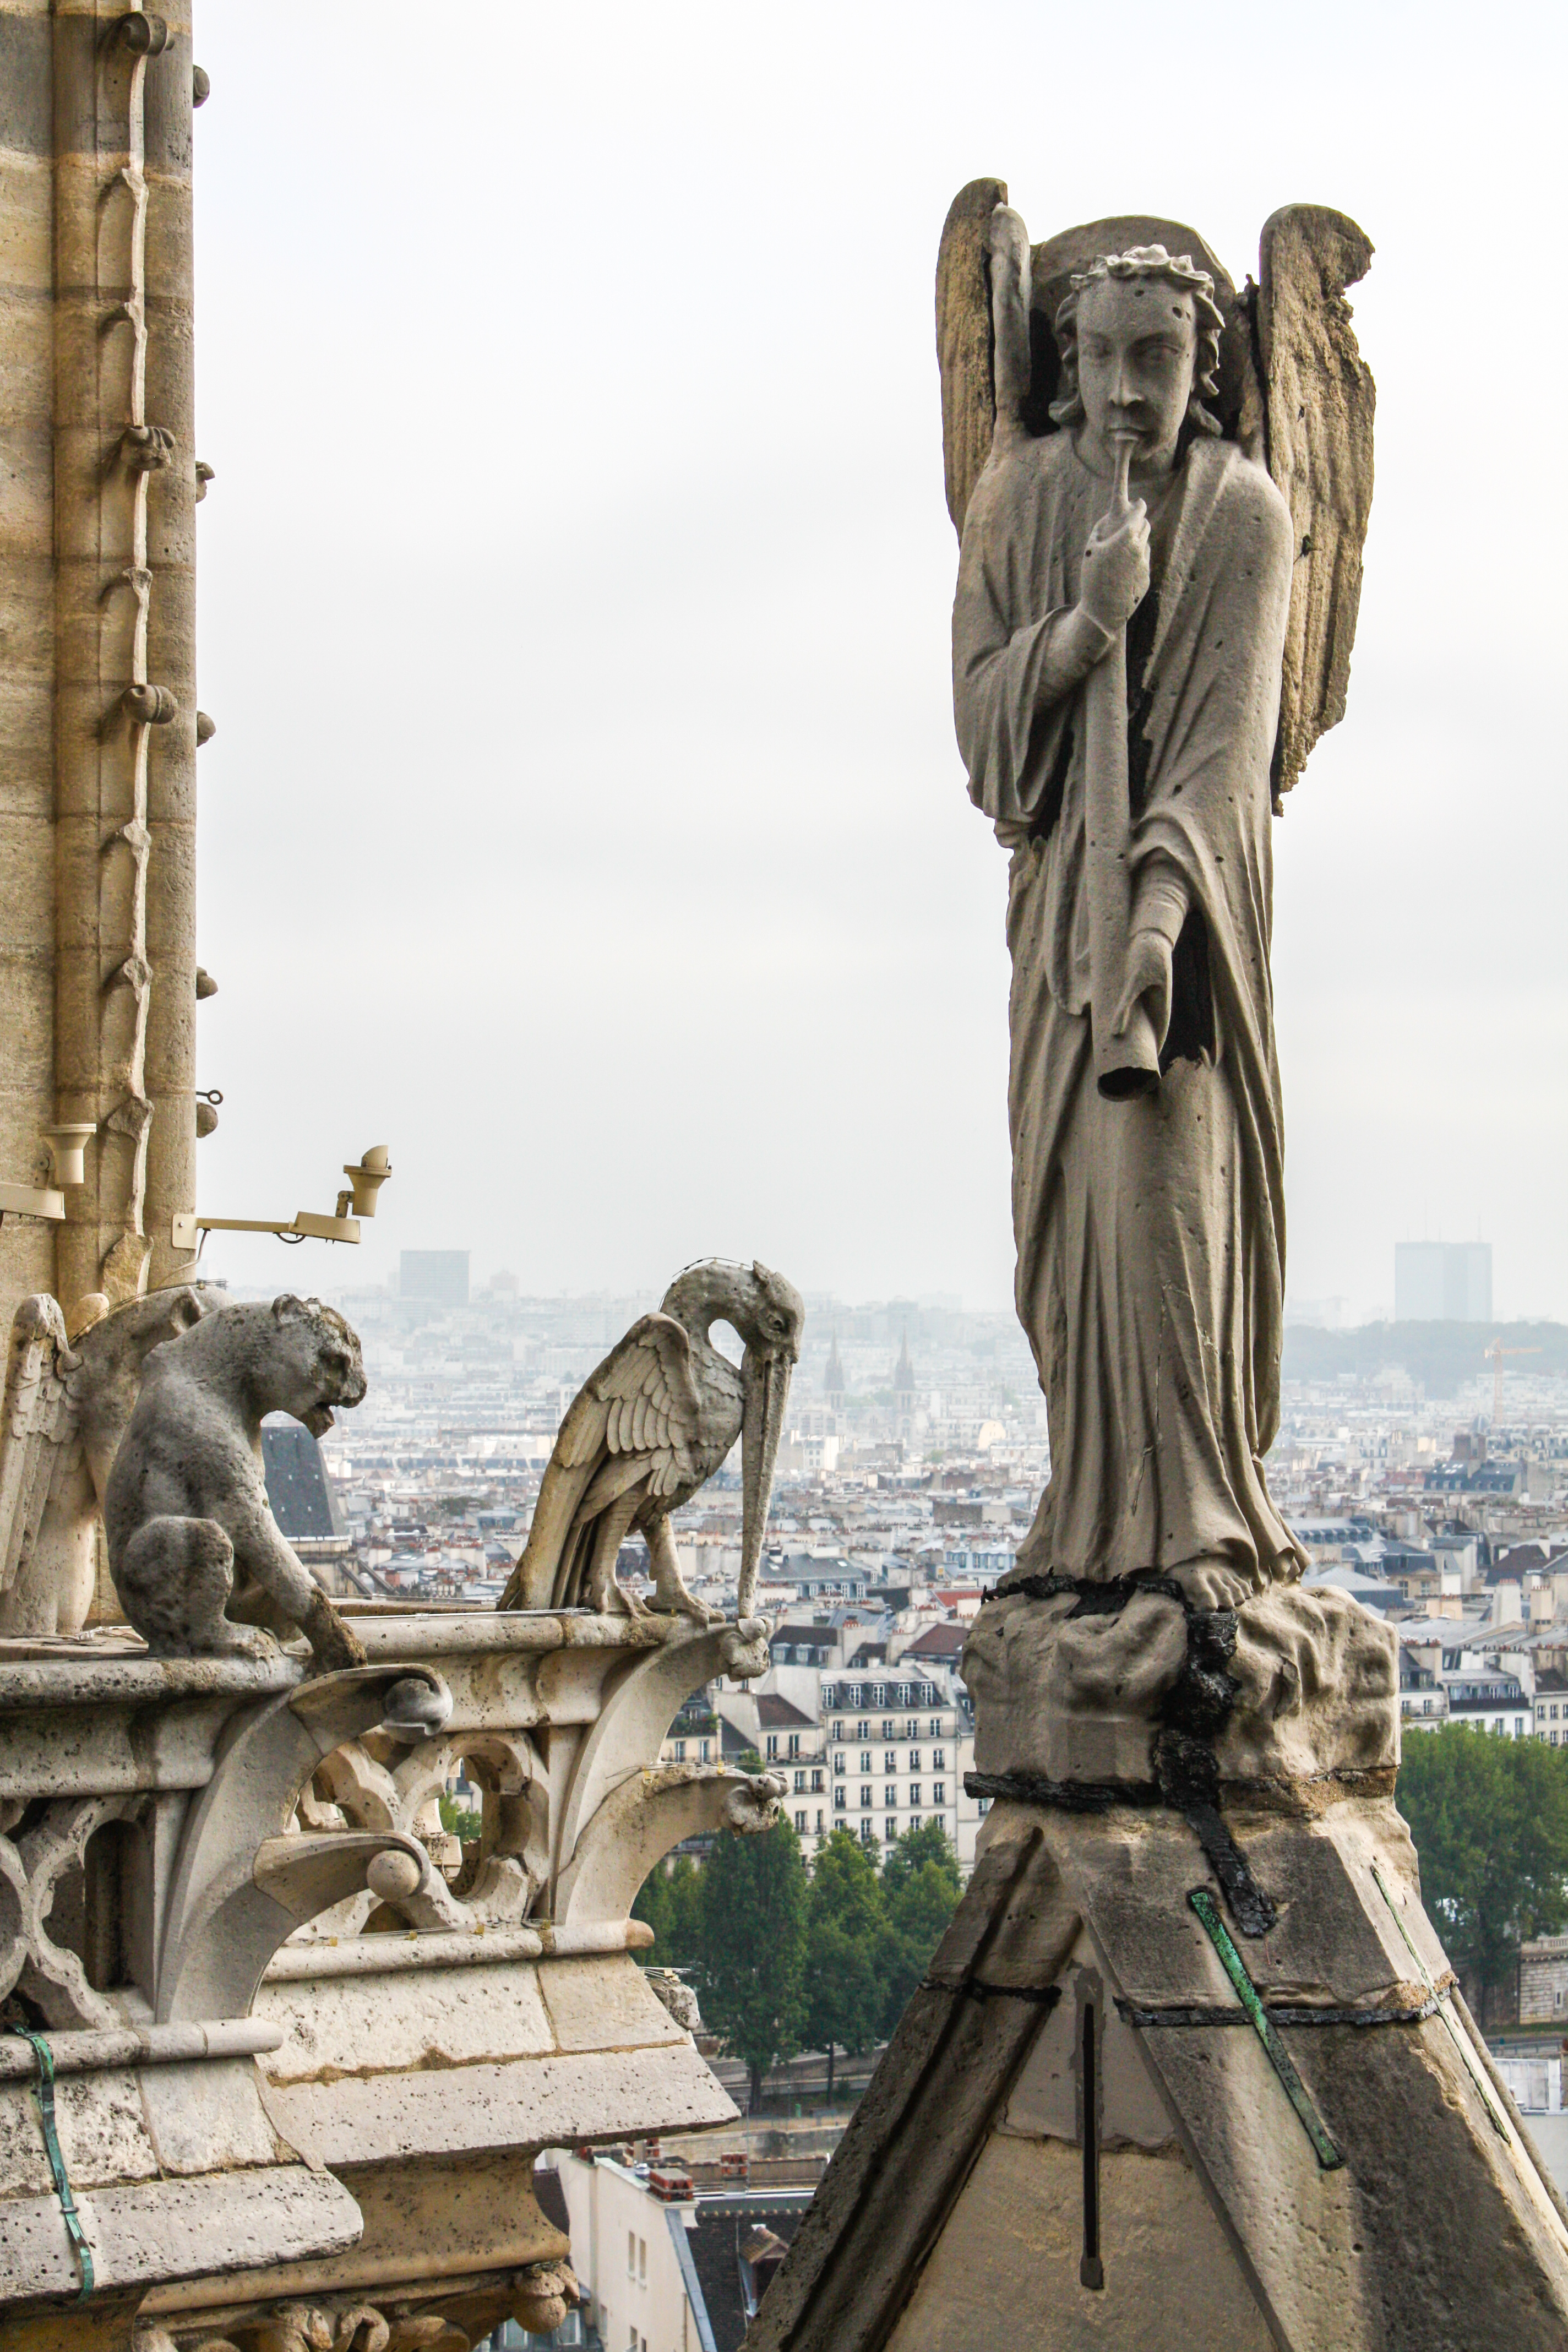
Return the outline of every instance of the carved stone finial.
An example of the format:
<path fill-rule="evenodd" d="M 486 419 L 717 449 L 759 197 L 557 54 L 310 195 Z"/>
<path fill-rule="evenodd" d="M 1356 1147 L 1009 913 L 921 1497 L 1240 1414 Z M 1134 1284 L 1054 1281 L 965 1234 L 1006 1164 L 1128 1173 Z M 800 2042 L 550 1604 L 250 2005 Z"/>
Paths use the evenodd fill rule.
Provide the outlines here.
<path fill-rule="evenodd" d="M 122 47 L 136 57 L 154 57 L 163 53 L 169 44 L 170 35 L 167 22 L 161 15 L 136 10 L 126 13 L 117 22 L 113 32 Z"/>
<path fill-rule="evenodd" d="M 121 697 L 122 706 L 133 724 L 166 725 L 178 716 L 179 706 L 177 698 L 168 688 L 148 682 L 137 682 L 126 688 Z"/>

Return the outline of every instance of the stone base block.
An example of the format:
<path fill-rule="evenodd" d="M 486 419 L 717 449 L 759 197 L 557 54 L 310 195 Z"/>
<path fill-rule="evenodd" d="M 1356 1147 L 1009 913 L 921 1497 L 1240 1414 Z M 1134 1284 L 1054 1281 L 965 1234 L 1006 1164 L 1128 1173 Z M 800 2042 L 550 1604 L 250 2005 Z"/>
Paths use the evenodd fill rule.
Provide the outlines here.
<path fill-rule="evenodd" d="M 1182 2342 L 1237 2352 L 1556 2352 L 1568 2338 L 1568 2219 L 1474 2030 L 1419 1901 L 1412 1848 L 1390 1801 L 1339 1796 L 1302 1819 L 1267 1806 L 1228 1817 L 1253 1878 L 1271 1894 L 1274 1926 L 1250 1937 L 1227 1905 L 1194 1829 L 1169 1810 L 1111 1807 L 1092 1818 L 1004 1801 L 993 1810 L 983 1854 L 951 1929 L 873 2079 L 747 2338 L 747 2352 L 971 2352 L 1008 2346 L 1151 2347 Z"/>
<path fill-rule="evenodd" d="M 1234 1612 L 1194 1612 L 1167 1583 L 1050 1589 L 1054 1580 L 1032 1578 L 1000 1594 L 981 1611 L 965 1648 L 963 1672 L 977 1706 L 976 1771 L 1150 1791 L 1158 1779 L 1155 1742 L 1162 1728 L 1199 1710 L 1222 1783 L 1305 1782 L 1334 1775 L 1394 1772 L 1399 1754 L 1397 1646 L 1391 1630 L 1334 1588 L 1275 1587 Z"/>

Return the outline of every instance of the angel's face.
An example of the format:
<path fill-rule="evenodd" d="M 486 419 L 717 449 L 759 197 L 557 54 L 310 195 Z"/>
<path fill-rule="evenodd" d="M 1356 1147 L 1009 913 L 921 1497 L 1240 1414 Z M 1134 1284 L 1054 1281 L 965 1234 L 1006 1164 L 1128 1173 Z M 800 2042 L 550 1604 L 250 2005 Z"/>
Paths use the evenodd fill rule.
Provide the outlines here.
<path fill-rule="evenodd" d="M 1129 436 L 1134 441 L 1134 467 L 1140 471 L 1169 469 L 1192 394 L 1196 347 L 1196 321 L 1192 295 L 1155 277 L 1099 280 L 1082 293 L 1077 319 L 1079 383 L 1089 434 L 1109 458 L 1117 441 Z"/>

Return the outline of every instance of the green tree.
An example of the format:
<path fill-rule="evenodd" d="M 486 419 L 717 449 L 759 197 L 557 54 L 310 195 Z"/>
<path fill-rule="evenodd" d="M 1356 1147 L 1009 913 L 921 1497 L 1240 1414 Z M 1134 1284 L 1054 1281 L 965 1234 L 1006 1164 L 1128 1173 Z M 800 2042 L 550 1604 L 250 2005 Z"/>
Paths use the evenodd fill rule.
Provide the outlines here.
<path fill-rule="evenodd" d="M 670 1906 L 668 1873 L 661 1863 L 655 1865 L 634 1898 L 631 1907 L 631 1916 L 647 1926 L 653 1932 L 653 1945 L 638 1950 L 637 1957 L 643 1965 L 668 1966 L 669 1924 Z"/>
<path fill-rule="evenodd" d="M 463 1808 L 452 1795 L 443 1794 L 438 1801 L 438 1811 L 443 1829 L 466 1843 L 479 1839 L 482 1835 L 483 1822 L 481 1811 Z"/>
<path fill-rule="evenodd" d="M 879 1958 L 882 2004 L 880 2021 L 883 2032 L 890 2035 L 944 1934 L 962 1894 L 962 1880 L 956 1853 L 942 1824 L 934 1820 L 904 1833 L 886 1853 L 881 1879 L 885 1921 Z"/>
<path fill-rule="evenodd" d="M 827 2096 L 832 2099 L 837 2048 L 858 2053 L 870 2048 L 877 2038 L 882 2006 L 879 1962 L 886 1925 L 882 1886 L 872 1856 L 860 1840 L 841 1825 L 819 1851 L 812 1873 L 807 1908 L 805 2039 L 806 2047 L 826 2049 L 827 2056 Z"/>
<path fill-rule="evenodd" d="M 763 2077 L 773 2065 L 798 2051 L 805 2011 L 807 1881 L 798 1839 L 786 1817 L 763 1833 L 721 1836 L 700 1874 L 701 1943 L 695 1969 L 705 2021 L 748 2065 L 750 2111 L 760 2107 Z"/>
<path fill-rule="evenodd" d="M 1405 1731 L 1398 1800 L 1419 1856 L 1423 1896 L 1455 1965 L 1480 1983 L 1484 2001 L 1511 1977 L 1521 1941 L 1561 1929 L 1568 1914 L 1568 1753 L 1537 1739 L 1492 1738 L 1463 1725 L 1449 1725 L 1432 1731 Z"/>
<path fill-rule="evenodd" d="M 632 1915 L 654 1928 L 655 1943 L 641 1955 L 646 1964 L 690 1969 L 699 1958 L 701 1943 L 701 1874 L 690 1855 L 678 1853 L 668 1870 L 661 1863 L 649 1875 L 633 1903 Z"/>

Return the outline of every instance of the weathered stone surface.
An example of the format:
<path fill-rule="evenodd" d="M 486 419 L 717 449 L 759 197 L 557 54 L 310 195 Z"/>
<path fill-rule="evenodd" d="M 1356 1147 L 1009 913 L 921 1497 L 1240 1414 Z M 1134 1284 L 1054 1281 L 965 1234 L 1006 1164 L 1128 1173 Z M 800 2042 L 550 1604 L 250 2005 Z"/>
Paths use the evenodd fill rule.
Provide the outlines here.
<path fill-rule="evenodd" d="M 1242 2276 L 1200 2184 L 1179 2150 L 1162 2158 L 1129 2147 L 1105 2157 L 1100 2167 L 1104 2290 L 1089 2293 L 1080 2284 L 1082 2168 L 1078 2150 L 1057 2140 L 995 2137 L 984 2147 L 948 2225 L 890 2338 L 889 2352 L 964 2352 L 1037 2340 L 1059 2352 L 1102 2346 L 1110 2352 L 1169 2352 L 1174 2340 L 1214 2352 L 1274 2352 L 1274 2339 Z"/>
<path fill-rule="evenodd" d="M 969 184 L 952 202 L 942 235 L 936 278 L 936 337 L 941 373 L 945 483 L 948 509 L 955 528 L 962 533 L 970 496 L 989 454 L 995 415 L 991 361 L 992 328 L 987 259 L 989 225 L 994 206 L 1007 203 L 1006 184 L 984 177 Z"/>
<path fill-rule="evenodd" d="M 564 2052 L 646 2045 L 686 2045 L 689 2037 L 648 1985 L 643 1972 L 628 1954 L 542 1964 L 537 1972 L 538 1986 L 547 2010 L 556 2047 Z"/>
<path fill-rule="evenodd" d="M 1298 548 L 1284 653 L 1280 728 L 1275 777 L 1277 793 L 1291 789 L 1319 736 L 1342 719 L 1359 605 L 1363 557 L 1373 493 L 1375 387 L 1357 344 L 1345 289 L 1365 277 L 1373 257 L 1372 241 L 1349 217 L 1322 206 L 1300 205 L 1274 213 L 1261 233 L 1258 310 L 1258 343 L 1265 378 L 1269 467 L 1290 505 Z"/>
<path fill-rule="evenodd" d="M 159 2168 L 142 2109 L 137 2075 L 128 2068 L 75 2078 L 62 2078 L 56 2086 L 57 2126 L 67 2169 L 73 2180 L 89 2186 L 155 2178 Z M 52 2194 L 52 2184 L 32 2088 L 26 2081 L 0 2083 L 0 2199 L 27 2193 Z"/>
<path fill-rule="evenodd" d="M 329 2294 L 366 2296 L 415 2287 L 428 2296 L 460 2286 L 465 2274 L 494 2275 L 528 2263 L 565 2257 L 568 2241 L 542 2214 L 533 2194 L 533 2151 L 495 2152 L 426 2165 L 351 2165 L 341 2168 L 342 2178 L 363 2214 L 363 2231 L 353 2246 L 321 2262 L 302 2261 L 225 2281 L 182 2281 L 153 2290 L 144 2308 L 165 2315 L 165 2325 L 187 2327 L 199 2314 L 215 2331 L 222 2327 L 236 2304 Z"/>
<path fill-rule="evenodd" d="M 285 1293 L 271 1302 L 247 1302 L 201 1318 L 146 1361 L 134 1409 L 114 1460 L 103 1501 L 110 1568 L 126 1615 L 158 1654 L 181 1656 L 266 1650 L 272 1635 L 235 1622 L 228 1602 L 303 1629 L 321 1668 L 363 1664 L 365 1653 L 277 1528 L 266 1493 L 259 1442 L 260 1423 L 268 1412 L 288 1412 L 315 1430 L 330 1425 L 332 1407 L 357 1405 L 366 1386 L 357 1338 L 337 1310 Z"/>
<path fill-rule="evenodd" d="M 330 2166 L 600 2140 L 730 2121 L 737 2111 L 704 2061 L 683 2038 L 679 2045 L 548 2056 L 505 2064 L 479 2063 L 461 2067 L 289 2084 L 268 2093 L 268 2107 L 285 2137 L 299 2134 Z"/>
<path fill-rule="evenodd" d="M 1177 2132 L 1134 2033 L 1105 2000 L 1103 1977 L 1091 1939 L 1081 1934 L 1060 1977 L 1061 1999 L 1045 2018 L 995 2128 L 1004 2134 L 1030 2138 L 1052 2137 L 1077 2145 L 1079 2130 L 1079 2015 L 1080 1998 L 1093 1998 L 1099 2002 L 1099 2059 L 1103 2092 L 1100 2123 L 1100 2142 L 1104 2148 L 1130 2145 L 1156 2154 L 1176 2144 Z"/>
<path fill-rule="evenodd" d="M 249 2057 L 184 2065 L 156 2065 L 142 2069 L 138 2078 L 146 2130 L 162 2172 L 167 2175 L 191 2175 L 248 2166 L 271 2166 L 279 2160 L 279 2147 L 258 2094 L 255 2065 Z"/>
<path fill-rule="evenodd" d="M 963 1672 L 977 1706 L 976 1769 L 986 1774 L 1026 1773 L 1048 1780 L 1150 1785 L 1157 1776 L 1153 1747 L 1189 1654 L 1189 1612 L 1181 1601 L 1155 1591 L 1136 1591 L 1119 1611 L 1083 1612 L 1074 1591 L 1041 1599 L 1016 1590 L 985 1604 L 965 1646 Z M 1235 1639 L 1224 1660 L 1233 1688 L 1214 1743 L 1219 1776 L 1226 1783 L 1307 1780 L 1334 1774 L 1392 1770 L 1398 1761 L 1397 1652 L 1392 1631 L 1336 1590 L 1284 1586 L 1247 1601 L 1235 1614 Z"/>
<path fill-rule="evenodd" d="M 524 1962 L 437 1971 L 389 1999 L 387 1979 L 378 1977 L 265 1981 L 255 2002 L 256 2013 L 288 2030 L 286 2045 L 262 2062 L 268 2081 L 281 2087 L 362 2075 L 370 2079 L 411 2069 L 452 2067 L 527 2054 L 548 2055 L 556 2046 L 552 2021 L 541 1997 L 538 1971 Z"/>
<path fill-rule="evenodd" d="M 1186 1895 L 1212 1879 L 1194 1833 L 1163 1809 L 1087 1817 L 1004 1803 L 994 1810 L 982 1859 L 931 1980 L 907 2012 L 748 2337 L 748 2352 L 876 2352 L 1005 2342 L 1022 2294 L 1039 2299 L 1052 2344 L 1278 2343 L 1294 2352 L 1452 2352 L 1513 2341 L 1544 2351 L 1568 2321 L 1568 2230 L 1506 2103 L 1478 2087 L 1484 2064 L 1461 2004 L 1413 2017 L 1431 1999 L 1394 1922 L 1393 1905 L 1440 1986 L 1447 1973 L 1415 1894 L 1409 1840 L 1388 1801 L 1345 1797 L 1319 1818 L 1237 1814 L 1249 1859 L 1280 1902 L 1279 1924 L 1264 1937 L 1229 1929 L 1342 2164 L 1325 2169 Z M 975 2015 L 1002 2010 L 990 1953 L 1006 1927 L 1016 1981 L 1033 1919 L 1035 1999 L 1004 2087 L 977 2060 Z M 1100 2287 L 1079 2278 L 1086 2242 L 1083 2012 L 1094 2011 Z M 1391 2014 L 1402 2022 L 1295 2022 L 1300 2011 Z M 954 2074 L 937 2063 L 951 2033 L 965 2062 Z"/>
<path fill-rule="evenodd" d="M 360 2231 L 359 2210 L 346 2189 L 330 2176 L 290 2167 L 99 2189 L 79 2196 L 78 2205 L 100 2289 L 175 2276 L 234 2271 L 331 2252 L 352 2244 Z M 0 2202 L 0 2295 L 9 2304 L 52 2295 L 74 2295 L 81 2278 L 57 2200 L 53 2195 Z"/>

